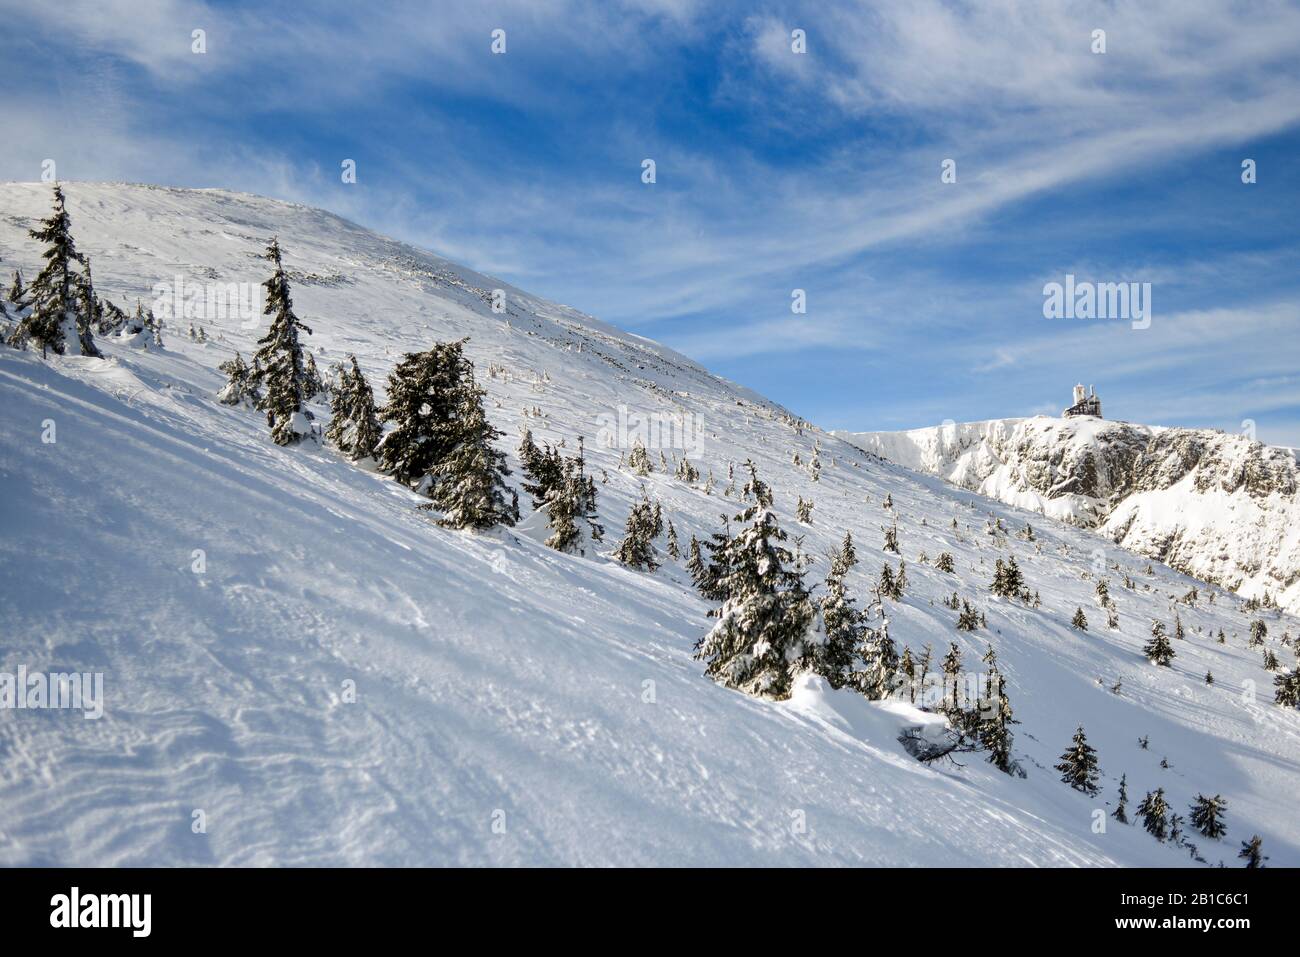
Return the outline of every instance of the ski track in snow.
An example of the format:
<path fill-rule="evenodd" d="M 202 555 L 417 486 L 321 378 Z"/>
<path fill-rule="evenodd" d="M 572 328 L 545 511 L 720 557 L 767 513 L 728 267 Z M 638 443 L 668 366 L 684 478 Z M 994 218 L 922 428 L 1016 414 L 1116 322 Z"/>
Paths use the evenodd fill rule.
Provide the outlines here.
<path fill-rule="evenodd" d="M 1227 839 L 1197 841 L 1206 859 L 1235 866 L 1239 841 L 1259 832 L 1273 865 L 1300 865 L 1300 828 L 1289 806 L 1300 781 L 1300 714 L 1272 705 L 1272 683 L 1233 596 L 1180 611 L 1188 634 L 1171 669 L 1153 668 L 1140 654 L 1154 616 L 1172 624 L 1171 600 L 1194 582 L 1093 536 L 888 464 L 808 426 L 798 433 L 774 406 L 668 350 L 313 209 L 228 192 L 68 184 L 74 237 L 93 260 L 99 294 L 126 307 L 175 274 L 261 283 L 263 242 L 278 233 L 289 269 L 335 279 L 292 285 L 321 368 L 353 351 L 377 390 L 401 353 L 464 335 L 512 464 L 522 424 L 542 442 L 586 436 L 606 535 L 611 550 L 642 481 L 616 468 L 619 451 L 596 446 L 596 415 L 630 409 L 701 414 L 705 449 L 690 460 L 718 483 L 712 497 L 659 471 L 643 480 L 686 546 L 692 533 L 704 539 L 738 503 L 725 496 L 727 463 L 753 458 L 774 490 L 781 523 L 822 556 L 850 529 L 862 560 L 848 581 L 860 604 L 883 562 L 884 496 L 892 495 L 910 582 L 904 601 L 892 607 L 891 633 L 901 647 L 960 645 L 969 671 L 992 643 L 1008 680 L 1024 780 L 999 774 L 976 755 L 928 768 L 909 758 L 896 737 L 918 715 L 805 681 L 790 702 L 756 701 L 712 684 L 690 650 L 712 621 L 678 561 L 647 575 L 604 558 L 558 555 L 520 528 L 472 535 L 436 528 L 410 492 L 319 447 L 275 448 L 258 413 L 219 405 L 217 365 L 258 336 L 234 319 L 203 322 L 213 341 L 193 343 L 171 322 L 164 352 L 144 352 L 99 339 L 108 359 L 39 358 L 0 348 L 0 671 L 104 671 L 107 703 L 102 721 L 62 711 L 0 711 L 0 864 L 141 865 L 1192 865 L 1189 855 L 1115 822 L 1092 834 L 1093 810 L 1111 811 L 1120 773 L 1128 773 L 1131 817 L 1144 792 L 1161 785 L 1180 814 L 1198 791 L 1228 798 Z M 4 261 L 32 277 L 39 252 L 15 222 L 47 213 L 47 187 L 2 186 Z M 1100 755 L 1103 793 L 1092 800 L 1062 785 L 1052 767 L 1080 722 Z M 1011 548 L 1044 605 L 1036 610 L 990 596 L 993 562 Z M 1135 577 L 1136 592 L 1108 571 L 1122 626 L 1109 631 L 1087 574 L 1095 548 Z M 987 613 L 990 629 L 961 634 L 940 599 L 956 590 Z M 1014 532 L 1032 521 L 1042 550 L 1011 536 L 1000 546 L 983 528 L 995 516 Z M 1267 612 L 1270 642 L 1286 668 L 1295 661 L 1278 639 L 1296 620 Z M 822 481 L 790 463 L 793 449 L 807 462 L 815 439 L 822 443 Z M 946 549 L 957 559 L 955 577 L 916 561 Z M 502 286 L 510 297 L 507 315 L 493 315 L 481 292 Z M 793 521 L 797 494 L 816 502 L 811 527 Z M 1076 606 L 1090 616 L 1086 635 L 1068 627 Z M 57 443 L 39 441 L 44 419 L 57 422 Z M 206 551 L 206 573 L 191 572 L 193 549 Z M 205 811 L 207 833 L 191 833 L 193 810 Z M 1258 702 L 1242 701 L 1242 682 L 1258 683 Z M 344 702 L 345 681 L 356 682 L 357 702 Z"/>

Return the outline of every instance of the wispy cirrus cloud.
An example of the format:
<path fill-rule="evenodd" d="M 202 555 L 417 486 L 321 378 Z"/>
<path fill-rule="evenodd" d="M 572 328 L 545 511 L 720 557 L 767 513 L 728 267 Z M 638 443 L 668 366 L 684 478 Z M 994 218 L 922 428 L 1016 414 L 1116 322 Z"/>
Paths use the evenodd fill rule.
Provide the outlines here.
<path fill-rule="evenodd" d="M 1106 357 L 1083 332 L 1034 321 L 1043 275 L 1094 270 L 1111 279 L 1154 278 L 1171 313 L 1223 310 L 1246 315 L 1300 298 L 1283 276 L 1297 263 L 1284 222 L 1294 221 L 1296 191 L 1280 158 L 1293 149 L 1300 120 L 1300 11 L 1294 3 L 1107 2 L 1058 4 L 929 0 L 766 4 L 755 11 L 664 0 L 449 3 L 444 5 L 320 3 L 285 9 L 173 0 L 146 5 L 73 0 L 58 7 L 0 2 L 11 29 L 0 43 L 0 71 L 14 146 L 0 160 L 0 176 L 31 180 L 50 156 L 69 177 L 223 185 L 324 206 L 625 326 L 644 330 L 828 424 L 860 426 L 935 405 L 920 386 L 985 414 L 1012 414 L 1017 391 L 990 389 L 988 368 L 1024 377 L 1029 366 L 1054 380 L 1148 375 L 1129 363 L 1096 368 Z M 1269 361 L 1221 324 L 1195 324 L 1208 349 L 1246 370 Z M 865 363 L 880 395 L 840 389 L 827 374 L 789 394 L 793 357 L 857 380 Z M 1146 341 L 1183 362 L 1158 368 L 1209 381 L 1201 353 L 1174 343 L 1172 324 L 1155 324 Z M 1244 155 L 1265 163 L 1253 194 L 1235 180 Z M 345 156 L 360 164 L 356 187 L 343 187 L 336 171 Z M 789 312 L 791 288 L 808 291 L 808 315 Z M 507 30 L 508 54 L 492 56 L 489 32 Z M 208 53 L 190 53 L 191 30 L 207 30 Z M 658 183 L 640 183 L 641 159 L 658 163 Z M 957 183 L 940 183 L 940 161 L 956 160 Z M 1134 419 L 1156 405 L 1135 386 Z M 790 50 L 791 29 L 806 31 L 807 54 Z M 1091 52 L 1094 29 L 1106 30 L 1106 54 Z M 65 70 L 34 70 L 53 57 Z"/>

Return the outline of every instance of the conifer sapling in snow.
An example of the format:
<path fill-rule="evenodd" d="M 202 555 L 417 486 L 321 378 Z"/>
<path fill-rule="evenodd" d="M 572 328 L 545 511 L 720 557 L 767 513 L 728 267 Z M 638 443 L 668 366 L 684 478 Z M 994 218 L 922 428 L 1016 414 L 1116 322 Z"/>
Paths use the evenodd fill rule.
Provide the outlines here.
<path fill-rule="evenodd" d="M 448 528 L 485 530 L 499 525 L 513 526 L 519 517 L 517 494 L 504 481 L 510 474 L 504 453 L 493 444 L 505 434 L 493 427 L 487 418 L 484 403 L 485 391 L 474 383 L 471 364 L 465 362 L 465 373 L 457 389 L 457 402 L 453 416 L 442 436 L 449 449 L 431 471 L 427 493 L 431 499 L 431 507 L 444 512 L 438 524 Z"/>
<path fill-rule="evenodd" d="M 1202 794 L 1198 794 L 1190 810 L 1190 819 L 1192 824 L 1203 836 L 1216 840 L 1222 837 L 1226 832 L 1226 826 L 1221 822 L 1228 803 L 1219 795 L 1208 797 Z"/>
<path fill-rule="evenodd" d="M 463 341 L 436 344 L 428 351 L 406 354 L 389 375 L 387 388 L 388 400 L 382 415 L 383 420 L 396 426 L 385 435 L 379 447 L 380 471 L 421 492 L 426 492 L 430 474 L 451 449 L 451 438 L 454 431 L 453 421 L 459 413 L 461 383 L 470 374 L 468 361 L 463 354 Z"/>
<path fill-rule="evenodd" d="M 1116 821 L 1124 824 L 1128 824 L 1127 810 L 1128 794 L 1126 780 L 1126 774 L 1122 774 L 1119 786 L 1118 802 L 1115 810 L 1112 815 Z"/>
<path fill-rule="evenodd" d="M 77 250 L 70 231 L 70 218 L 66 211 L 64 194 L 60 186 L 54 185 L 54 208 L 50 216 L 28 233 L 32 238 L 46 245 L 43 255 L 45 265 L 25 292 L 30 311 L 21 319 L 10 340 L 13 345 L 22 346 L 29 341 L 43 352 L 99 357 L 100 353 L 94 344 L 91 323 L 97 317 L 87 304 L 93 301 L 93 289 L 84 268 L 84 258 Z"/>
<path fill-rule="evenodd" d="M 1074 629 L 1082 631 L 1087 631 L 1088 629 L 1086 617 L 1081 607 L 1078 607 L 1073 617 L 1071 624 Z"/>
<path fill-rule="evenodd" d="M 1144 653 L 1149 661 L 1157 665 L 1168 667 L 1175 656 L 1173 647 L 1166 633 L 1164 624 L 1158 620 L 1153 622 L 1150 640 L 1144 645 Z"/>
<path fill-rule="evenodd" d="M 1259 835 L 1253 835 L 1249 841 L 1243 841 L 1238 856 L 1246 861 L 1244 866 L 1249 869 L 1257 869 L 1265 866 L 1263 862 L 1269 859 L 1267 855 L 1262 855 L 1262 841 Z"/>
<path fill-rule="evenodd" d="M 544 506 L 547 511 L 548 527 L 552 533 L 545 542 L 547 546 L 563 552 L 585 554 L 587 542 L 599 542 L 603 540 L 604 528 L 596 519 L 596 488 L 594 479 L 585 472 L 585 458 L 583 440 L 579 436 L 577 456 L 563 458 L 561 480 L 545 492 Z"/>
<path fill-rule="evenodd" d="M 236 350 L 235 357 L 217 366 L 218 370 L 226 375 L 228 380 L 226 384 L 217 394 L 218 400 L 224 404 L 256 406 L 260 398 L 255 377 L 252 368 L 245 363 L 240 353 Z"/>
<path fill-rule="evenodd" d="M 1087 742 L 1084 730 L 1080 725 L 1073 738 L 1071 745 L 1061 756 L 1061 763 L 1054 767 L 1062 773 L 1062 781 L 1074 788 L 1090 796 L 1097 795 L 1098 764 L 1095 751 Z"/>
<path fill-rule="evenodd" d="M 282 263 L 279 242 L 273 238 L 264 255 L 274 266 L 273 275 L 262 284 L 267 293 L 264 314 L 271 317 L 270 329 L 260 341 L 256 359 L 261 371 L 261 384 L 266 389 L 261 404 L 274 442 L 279 445 L 291 445 L 310 432 L 309 418 L 303 411 L 303 404 L 307 398 L 308 380 L 303 351 L 299 339 L 299 331 L 312 332 L 294 314 L 288 281 Z"/>
<path fill-rule="evenodd" d="M 1138 814 L 1148 832 L 1161 842 L 1165 841 L 1168 835 L 1167 828 L 1167 818 L 1169 807 L 1164 797 L 1164 788 L 1159 788 L 1152 792 L 1148 792 L 1138 807 Z"/>
<path fill-rule="evenodd" d="M 783 545 L 788 535 L 778 526 L 771 510 L 771 492 L 759 478 L 752 462 L 746 463 L 751 475 L 745 493 L 754 502 L 735 518 L 747 526 L 725 545 L 724 579 L 719 586 L 726 594 L 716 626 L 697 643 L 696 657 L 706 662 L 706 674 L 728 687 L 784 699 L 789 694 L 795 663 L 805 659 L 814 610 L 793 553 Z"/>
<path fill-rule="evenodd" d="M 339 374 L 336 386 L 330 390 L 332 414 L 326 437 L 354 461 L 373 456 L 382 437 L 382 432 L 372 390 L 360 369 L 355 356 L 351 355 Z"/>
<path fill-rule="evenodd" d="M 640 501 L 634 503 L 626 521 L 624 537 L 615 550 L 615 556 L 620 563 L 639 570 L 654 572 L 659 566 L 653 544 L 654 532 L 653 509 L 646 495 L 643 487 Z"/>
<path fill-rule="evenodd" d="M 863 634 L 862 615 L 846 592 L 843 577 L 858 563 L 850 534 L 846 533 L 840 548 L 832 554 L 824 594 L 819 603 L 823 635 L 823 642 L 817 655 L 815 670 L 825 678 L 833 688 L 843 687 L 848 681 Z"/>

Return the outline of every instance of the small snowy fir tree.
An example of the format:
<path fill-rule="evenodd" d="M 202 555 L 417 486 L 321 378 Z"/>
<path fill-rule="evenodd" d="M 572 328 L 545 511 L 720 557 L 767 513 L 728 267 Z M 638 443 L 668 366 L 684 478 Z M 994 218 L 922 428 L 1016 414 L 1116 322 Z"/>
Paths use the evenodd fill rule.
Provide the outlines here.
<path fill-rule="evenodd" d="M 319 371 L 313 355 L 308 351 L 305 356 L 304 373 L 305 377 L 304 392 L 305 401 L 311 401 L 326 394 L 327 390 L 326 385 Z M 204 331 L 201 326 L 199 330 L 201 340 L 206 338 Z"/>
<path fill-rule="evenodd" d="M 727 549 L 730 539 L 730 525 L 724 514 L 721 518 L 723 525 L 719 531 L 711 533 L 709 541 L 703 543 L 702 548 L 708 551 L 710 557 L 707 564 L 701 562 L 698 570 L 687 566 L 691 572 L 693 583 L 702 596 L 708 601 L 721 602 L 728 597 L 726 590 L 727 576 Z"/>
<path fill-rule="evenodd" d="M 950 552 L 944 551 L 937 558 L 935 564 L 936 569 L 947 574 L 955 574 L 955 566 L 953 557 Z"/>
<path fill-rule="evenodd" d="M 1216 840 L 1220 839 L 1227 831 L 1222 819 L 1227 807 L 1227 803 L 1220 794 L 1209 797 L 1199 793 L 1190 809 L 1190 819 L 1194 828 L 1204 836 Z"/>
<path fill-rule="evenodd" d="M 20 310 L 25 309 L 29 305 L 26 288 L 23 282 L 20 270 L 15 270 L 13 274 L 7 297 L 10 302 Z"/>
<path fill-rule="evenodd" d="M 590 543 L 603 541 L 604 528 L 596 519 L 597 512 L 595 481 L 585 471 L 585 455 L 581 436 L 577 455 L 563 459 L 562 474 L 559 483 L 548 489 L 545 494 L 544 506 L 547 512 L 548 528 L 552 533 L 545 542 L 547 546 L 563 552 L 585 555 Z"/>
<path fill-rule="evenodd" d="M 822 626 L 822 643 L 815 656 L 814 670 L 823 676 L 833 688 L 840 688 L 848 682 L 863 635 L 862 612 L 855 607 L 854 600 L 845 592 L 844 577 L 858 562 L 850 533 L 846 534 L 839 549 L 831 555 L 824 593 L 819 603 Z"/>
<path fill-rule="evenodd" d="M 518 451 L 524 480 L 522 484 L 523 490 L 533 497 L 533 508 L 538 509 L 543 507 L 549 494 L 558 489 L 563 482 L 564 476 L 563 458 L 557 449 L 549 444 L 540 447 L 535 444 L 531 431 L 526 429 L 523 434 Z"/>
<path fill-rule="evenodd" d="M 1248 646 L 1252 648 L 1262 646 L 1267 638 L 1267 628 L 1265 622 L 1260 619 L 1256 619 L 1251 622 L 1248 642 Z"/>
<path fill-rule="evenodd" d="M 388 400 L 383 412 L 383 420 L 394 424 L 379 446 L 380 471 L 421 492 L 426 492 L 429 474 L 451 450 L 451 437 L 454 431 L 453 421 L 459 413 L 461 383 L 469 373 L 469 364 L 463 353 L 463 341 L 437 344 L 426 352 L 406 354 L 389 375 L 387 388 Z"/>
<path fill-rule="evenodd" d="M 1062 781 L 1074 788 L 1090 796 L 1096 795 L 1098 791 L 1097 781 L 1098 771 L 1096 752 L 1087 742 L 1084 730 L 1081 725 L 1073 737 L 1071 745 L 1061 756 L 1061 763 L 1054 768 L 1062 772 Z"/>
<path fill-rule="evenodd" d="M 26 299 L 30 308 L 11 336 L 11 344 L 22 346 L 29 342 L 43 352 L 98 357 L 100 353 L 94 343 L 91 324 L 96 318 L 95 310 L 88 305 L 94 301 L 93 288 L 84 267 L 84 258 L 77 250 L 70 231 L 70 218 L 66 211 L 64 194 L 60 186 L 54 185 L 54 208 L 50 216 L 28 233 L 32 238 L 46 245 L 43 255 L 45 265 L 26 291 Z"/>
<path fill-rule="evenodd" d="M 1164 624 L 1158 620 L 1153 622 L 1150 640 L 1144 645 L 1144 653 L 1149 661 L 1157 665 L 1168 667 L 1175 656 L 1173 647 L 1166 633 Z"/>
<path fill-rule="evenodd" d="M 1127 815 L 1127 808 L 1128 796 L 1126 778 L 1126 774 L 1122 774 L 1119 786 L 1118 801 L 1117 805 L 1112 815 L 1114 819 L 1123 824 L 1129 823 Z"/>
<path fill-rule="evenodd" d="M 995 595 L 1008 598 L 1019 598 L 1026 591 L 1023 576 L 1014 556 L 1010 556 L 1006 562 L 999 558 L 995 564 L 995 572 L 992 590 Z"/>
<path fill-rule="evenodd" d="M 1285 707 L 1300 707 L 1300 663 L 1291 671 L 1274 676 L 1275 692 L 1275 703 Z"/>
<path fill-rule="evenodd" d="M 1257 869 L 1265 867 L 1264 861 L 1269 860 L 1268 856 L 1262 854 L 1262 841 L 1259 835 L 1253 835 L 1250 840 L 1242 842 L 1242 847 L 1237 856 L 1246 861 L 1244 866 L 1249 869 Z"/>
<path fill-rule="evenodd" d="M 337 385 L 330 390 L 332 414 L 325 437 L 354 461 L 373 456 L 382 437 L 382 432 L 371 386 L 360 369 L 355 355 L 349 355 L 349 364 L 344 366 L 338 377 Z"/>
<path fill-rule="evenodd" d="M 802 524 L 811 524 L 813 504 L 811 501 L 805 501 L 802 497 L 798 497 L 796 507 L 796 520 Z"/>
<path fill-rule="evenodd" d="M 670 518 L 667 524 L 668 538 L 667 536 L 666 550 L 669 556 L 674 560 L 678 560 L 681 556 L 679 543 L 675 526 Z"/>
<path fill-rule="evenodd" d="M 961 603 L 961 609 L 956 626 L 958 630 L 967 631 L 972 631 L 977 630 L 980 626 L 981 622 L 979 614 L 969 602 L 963 599 Z"/>
<path fill-rule="evenodd" d="M 635 475 L 644 477 L 650 474 L 654 469 L 646 449 L 639 436 L 628 455 L 628 465 Z"/>
<path fill-rule="evenodd" d="M 228 405 L 245 405 L 251 407 L 256 407 L 260 398 L 256 378 L 251 367 L 246 364 L 240 353 L 236 350 L 235 357 L 217 366 L 218 370 L 227 376 L 227 384 L 216 394 L 219 401 Z"/>
<path fill-rule="evenodd" d="M 1087 632 L 1088 625 L 1086 617 L 1081 607 L 1078 607 L 1072 619 L 1071 625 L 1074 629 Z"/>
<path fill-rule="evenodd" d="M 989 752 L 988 760 L 1006 774 L 1022 774 L 1012 756 L 1013 736 L 1009 727 L 1016 723 L 1005 687 L 1005 680 L 993 664 L 988 675 L 989 698 L 984 701 L 978 728 L 979 744 Z"/>
<path fill-rule="evenodd" d="M 1169 811 L 1169 807 L 1165 799 L 1163 788 L 1159 788 L 1152 792 L 1148 792 L 1138 807 L 1137 812 L 1142 821 L 1145 828 L 1150 833 L 1159 841 L 1165 841 L 1168 835 L 1167 828 L 1167 818 Z"/>
<path fill-rule="evenodd" d="M 941 663 L 941 669 L 945 677 L 944 689 L 945 697 L 947 693 L 948 682 L 951 678 L 952 688 L 952 696 L 947 706 L 947 710 L 954 712 L 958 710 L 960 701 L 959 696 L 959 679 L 962 669 L 962 651 L 955 643 L 950 643 L 950 648 Z"/>
<path fill-rule="evenodd" d="M 706 662 L 706 675 L 729 687 L 777 698 L 789 697 L 795 663 L 805 659 L 815 610 L 803 582 L 803 571 L 792 552 L 782 544 L 789 536 L 776 524 L 769 488 L 759 479 L 753 462 L 746 463 L 750 476 L 745 495 L 754 502 L 735 518 L 747 526 L 725 545 L 724 580 L 719 583 L 727 596 L 719 613 L 717 625 L 696 645 L 696 657 Z"/>
<path fill-rule="evenodd" d="M 897 522 L 895 521 L 893 525 L 884 529 L 884 540 L 883 549 L 886 551 L 900 554 L 897 530 Z"/>
<path fill-rule="evenodd" d="M 299 338 L 299 331 L 312 332 L 294 314 L 288 281 L 282 263 L 279 242 L 273 237 L 264 256 L 274 265 L 272 276 L 262 284 L 267 296 L 263 314 L 271 317 L 270 329 L 260 341 L 256 359 L 261 372 L 261 384 L 265 389 L 262 405 L 274 443 L 282 446 L 293 444 L 310 432 L 309 420 L 303 411 L 303 404 L 307 397 L 308 382 L 303 351 Z"/>
<path fill-rule="evenodd" d="M 484 530 L 500 525 L 513 526 L 519 517 L 517 494 L 504 481 L 510 473 L 504 452 L 496 448 L 494 442 L 505 434 L 492 426 L 486 415 L 484 404 L 485 391 L 474 383 L 471 365 L 466 361 L 464 376 L 457 389 L 458 398 L 453 417 L 443 435 L 449 449 L 431 472 L 427 492 L 432 500 L 429 507 L 444 512 L 438 524 L 447 528 Z"/>
<path fill-rule="evenodd" d="M 643 487 L 640 501 L 634 503 L 625 524 L 624 537 L 617 547 L 614 554 L 619 562 L 635 569 L 654 572 L 659 566 L 653 544 L 654 528 L 653 509 L 646 495 Z"/>

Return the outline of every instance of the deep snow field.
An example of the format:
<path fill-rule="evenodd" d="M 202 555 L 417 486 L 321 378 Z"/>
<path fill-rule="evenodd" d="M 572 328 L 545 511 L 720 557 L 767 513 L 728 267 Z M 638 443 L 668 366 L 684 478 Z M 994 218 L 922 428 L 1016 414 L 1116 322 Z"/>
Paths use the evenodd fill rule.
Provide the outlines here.
<path fill-rule="evenodd" d="M 851 530 L 862 562 L 847 580 L 861 606 L 885 559 L 882 530 L 896 516 L 910 586 L 890 613 L 898 649 L 958 643 L 970 671 L 993 645 L 1016 713 L 1015 752 L 1027 777 L 1004 776 L 976 754 L 922 766 L 897 743 L 900 729 L 933 719 L 898 701 L 878 704 L 807 679 L 787 703 L 753 699 L 711 683 L 691 649 L 712 622 L 679 561 L 641 574 L 602 556 L 574 557 L 545 548 L 535 522 L 482 535 L 439 529 L 410 490 L 352 465 L 327 446 L 275 447 L 260 414 L 218 403 L 219 364 L 262 334 L 237 319 L 199 319 L 211 339 L 196 343 L 171 319 L 159 352 L 98 338 L 105 360 L 0 352 L 0 670 L 104 672 L 106 702 L 100 721 L 69 711 L 0 711 L 0 865 L 1198 865 L 1182 850 L 1112 820 L 1095 834 L 1093 810 L 1112 811 L 1120 774 L 1127 774 L 1131 818 L 1144 793 L 1160 786 L 1181 815 L 1198 792 L 1226 797 L 1228 836 L 1218 843 L 1189 834 L 1209 863 L 1236 866 L 1240 842 L 1258 832 L 1273 866 L 1300 864 L 1300 712 L 1278 707 L 1258 650 L 1245 647 L 1251 617 L 1263 617 L 1283 668 L 1296 665 L 1282 634 L 1300 635 L 1300 621 L 1271 611 L 1252 616 L 1219 588 L 1214 605 L 1177 606 L 1187 633 L 1171 669 L 1152 667 L 1140 653 L 1154 617 L 1173 627 L 1174 602 L 1196 582 L 1095 536 L 887 463 L 832 437 L 667 349 L 316 210 L 236 193 L 74 183 L 65 185 L 75 241 L 92 258 L 97 292 L 130 311 L 157 283 L 265 280 L 264 243 L 277 234 L 320 369 L 352 352 L 377 391 L 401 354 L 463 335 L 513 467 L 521 426 L 541 441 L 586 439 L 610 551 L 642 483 L 595 441 L 601 418 L 619 410 L 700 415 L 704 448 L 686 454 L 716 485 L 711 495 L 658 470 L 643 481 L 682 539 L 704 538 L 740 506 L 725 491 L 729 463 L 757 462 L 783 526 L 821 557 Z M 24 231 L 50 209 L 48 185 L 0 185 L 0 257 L 32 278 L 40 250 Z M 1063 785 L 1052 767 L 1080 723 L 1100 755 L 1102 794 L 1091 799 Z M 988 592 L 995 559 L 1014 553 L 1042 608 L 996 599 Z M 955 591 L 987 613 L 988 629 L 963 634 L 941 599 Z M 1121 627 L 1111 631 L 1093 593 L 1098 570 L 1109 580 Z M 796 496 L 815 502 L 811 526 L 794 522 Z M 952 552 L 956 576 L 917 560 Z M 821 481 L 791 459 L 807 460 L 820 444 Z M 492 312 L 491 289 L 504 287 L 510 308 Z M 1089 616 L 1087 633 L 1069 627 L 1077 606 Z M 1031 522 L 1037 542 L 1017 536 Z"/>

